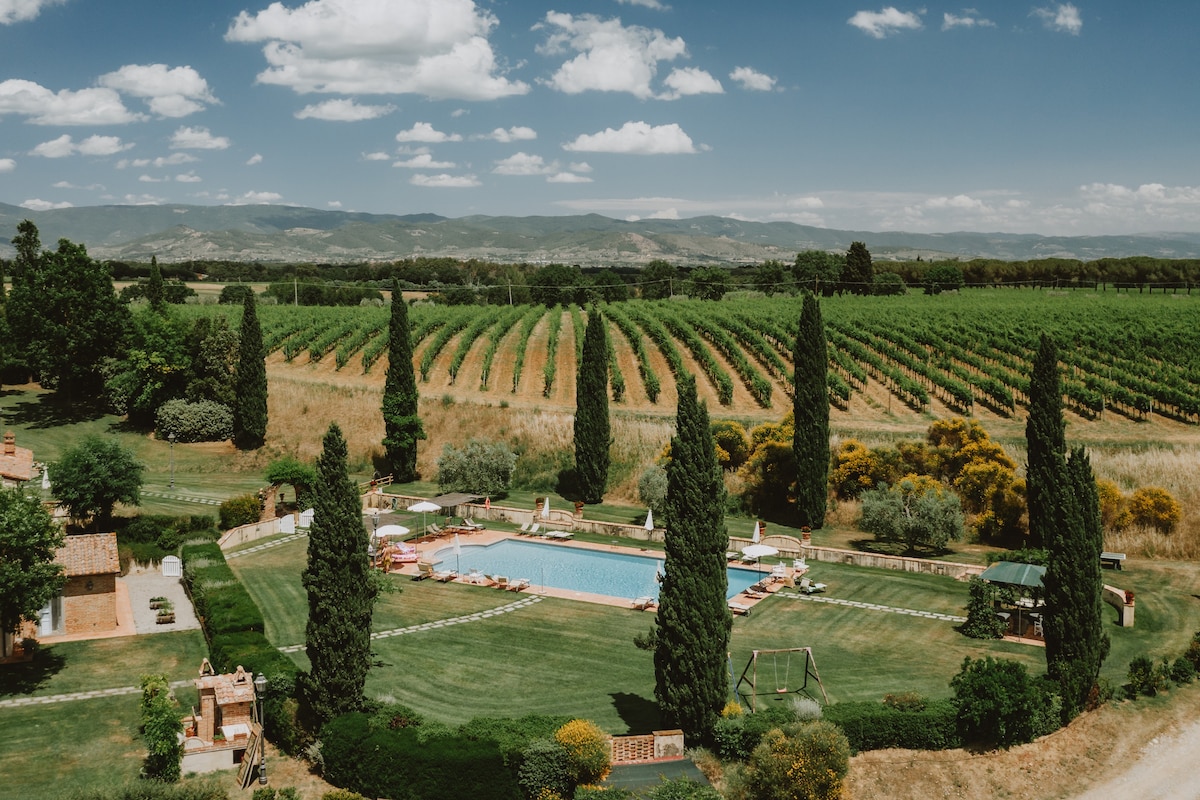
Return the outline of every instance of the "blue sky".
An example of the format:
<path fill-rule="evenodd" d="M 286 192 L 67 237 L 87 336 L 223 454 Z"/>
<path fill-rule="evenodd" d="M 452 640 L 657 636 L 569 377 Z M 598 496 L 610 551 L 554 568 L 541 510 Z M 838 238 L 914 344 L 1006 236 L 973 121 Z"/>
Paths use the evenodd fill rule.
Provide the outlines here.
<path fill-rule="evenodd" d="M 722 216 L 869 231 L 992 231 L 1067 234 L 1200 231 L 1200 60 L 1194 56 L 1200 6 L 1195 0 L 1036 2 L 1001 0 L 964 5 L 886 5 L 810 0 L 290 0 L 0 0 L 0 200 L 34 209 L 118 203 L 277 203 L 381 213 L 532 215 L 595 213 L 618 218 Z"/>

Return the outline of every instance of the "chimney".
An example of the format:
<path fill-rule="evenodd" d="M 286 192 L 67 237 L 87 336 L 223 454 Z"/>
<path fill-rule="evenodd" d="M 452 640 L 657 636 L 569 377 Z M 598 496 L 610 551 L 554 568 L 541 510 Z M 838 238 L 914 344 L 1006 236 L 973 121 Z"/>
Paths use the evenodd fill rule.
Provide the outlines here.
<path fill-rule="evenodd" d="M 4 433 L 3 444 L 3 454 L 9 456 L 15 455 L 16 448 L 15 443 L 15 435 L 11 430 Z"/>

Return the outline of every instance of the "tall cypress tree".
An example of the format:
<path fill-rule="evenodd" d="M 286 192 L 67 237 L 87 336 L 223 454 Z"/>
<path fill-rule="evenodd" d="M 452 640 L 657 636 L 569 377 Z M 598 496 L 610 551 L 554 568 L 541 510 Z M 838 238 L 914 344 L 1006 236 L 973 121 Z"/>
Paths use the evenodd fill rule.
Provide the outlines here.
<path fill-rule="evenodd" d="M 577 375 L 576 398 L 576 412 L 574 420 L 574 442 L 576 471 L 581 500 L 586 503 L 600 503 L 605 492 L 610 462 L 610 446 L 611 440 L 608 395 L 608 352 L 604 329 L 604 320 L 600 311 L 594 307 L 589 314 L 583 341 L 582 355 Z"/>
<path fill-rule="evenodd" d="M 256 304 L 252 291 L 244 298 L 238 355 L 238 364 L 235 377 L 234 442 L 239 449 L 257 449 L 263 445 L 268 421 L 267 398 L 268 391 L 265 364 L 265 351 L 261 329 L 256 313 Z"/>
<path fill-rule="evenodd" d="M 797 465 L 796 506 L 799 525 L 817 529 L 823 527 L 827 511 L 829 451 L 829 406 L 827 382 L 828 359 L 826 338 L 819 303 L 811 293 L 805 292 L 794 350 L 794 433 L 793 448 Z"/>
<path fill-rule="evenodd" d="M 1047 335 L 1043 334 L 1032 367 L 1030 381 L 1028 415 L 1026 428 L 1027 448 L 1027 501 L 1029 524 L 1029 546 L 1036 548 L 1045 547 L 1055 528 L 1059 525 L 1063 510 L 1061 497 L 1067 493 L 1065 485 L 1065 430 L 1057 347 Z"/>
<path fill-rule="evenodd" d="M 426 438 L 418 412 L 418 395 L 412 363 L 413 355 L 407 309 L 397 280 L 393 279 L 391 293 L 392 299 L 389 327 L 388 362 L 382 408 L 385 430 L 383 443 L 394 481 L 401 483 L 411 482 L 419 477 L 417 469 L 417 442 Z"/>
<path fill-rule="evenodd" d="M 1100 557 L 1103 547 L 1103 534 L 1097 488 L 1089 459 L 1083 447 L 1076 447 L 1065 462 L 1067 496 L 1064 503 L 1067 513 L 1065 523 L 1051 533 L 1047 546 L 1049 558 L 1044 583 L 1048 612 L 1045 622 L 1047 668 L 1050 677 L 1059 683 L 1062 702 L 1062 721 L 1065 725 L 1085 707 L 1092 688 L 1096 685 L 1102 664 L 1108 653 L 1110 642 L 1103 628 L 1102 579 Z"/>
<path fill-rule="evenodd" d="M 370 661 L 370 630 L 377 589 L 371 578 L 367 550 L 367 534 L 362 526 L 361 501 L 357 488 L 348 475 L 347 446 L 339 427 L 333 422 L 324 437 L 322 453 L 317 462 L 318 479 L 312 490 L 314 512 L 309 535 L 307 567 L 301 575 L 309 606 L 305 643 L 311 669 L 302 679 L 302 694 L 306 712 L 317 729 L 332 717 L 361 708 L 365 681 Z"/>
<path fill-rule="evenodd" d="M 152 256 L 149 279 L 146 288 L 146 296 L 150 306 L 153 310 L 160 313 L 165 310 L 166 303 L 163 277 L 156 256 Z"/>
<path fill-rule="evenodd" d="M 670 723 L 678 725 L 688 737 L 709 737 L 728 692 L 725 663 L 732 622 L 726 599 L 727 577 L 724 556 L 728 543 L 723 514 L 726 493 L 716 453 L 706 406 L 698 401 L 694 376 L 689 375 L 680 380 L 676 432 L 671 442 L 671 459 L 667 468 L 667 491 L 665 506 L 670 524 L 665 538 L 665 571 L 660 592 L 655 655 L 656 696 L 661 713 Z"/>

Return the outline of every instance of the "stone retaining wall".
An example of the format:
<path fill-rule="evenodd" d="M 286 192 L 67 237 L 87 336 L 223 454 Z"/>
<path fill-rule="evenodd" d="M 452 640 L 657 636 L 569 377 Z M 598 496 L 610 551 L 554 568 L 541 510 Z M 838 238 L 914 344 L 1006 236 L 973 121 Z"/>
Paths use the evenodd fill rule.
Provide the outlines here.
<path fill-rule="evenodd" d="M 960 580 L 965 580 L 984 571 L 985 566 L 953 562 L 870 553 L 833 548 L 801 545 L 801 554 L 806 560 L 831 563 L 838 563 L 947 576 Z"/>

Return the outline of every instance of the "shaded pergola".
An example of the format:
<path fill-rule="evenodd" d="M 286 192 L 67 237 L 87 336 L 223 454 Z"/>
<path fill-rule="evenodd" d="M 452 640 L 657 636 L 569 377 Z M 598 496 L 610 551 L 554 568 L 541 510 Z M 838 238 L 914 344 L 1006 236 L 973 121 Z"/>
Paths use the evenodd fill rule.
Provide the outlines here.
<path fill-rule="evenodd" d="M 1043 586 L 1043 579 L 1047 569 L 1043 566 L 1014 562 L 1000 561 L 990 566 L 979 575 L 980 579 L 992 584 L 1012 586 L 1023 595 L 1040 597 Z M 1022 605 L 1018 602 L 1015 606 L 1017 614 L 1016 635 L 1020 638 L 1022 628 L 1021 623 Z"/>

